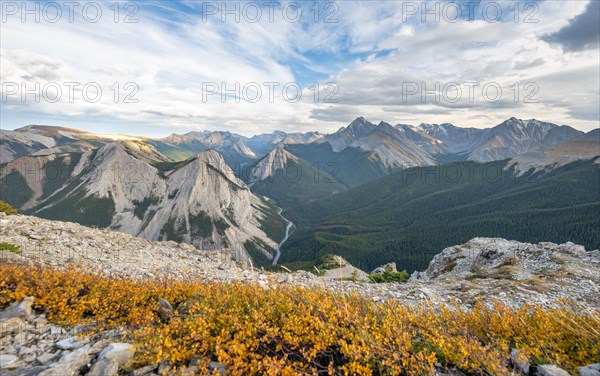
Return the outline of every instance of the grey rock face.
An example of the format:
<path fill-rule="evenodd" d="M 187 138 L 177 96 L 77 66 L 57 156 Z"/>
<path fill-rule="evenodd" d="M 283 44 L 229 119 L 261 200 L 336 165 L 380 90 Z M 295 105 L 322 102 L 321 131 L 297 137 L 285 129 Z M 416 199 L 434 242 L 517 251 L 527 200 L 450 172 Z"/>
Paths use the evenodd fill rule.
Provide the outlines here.
<path fill-rule="evenodd" d="M 121 366 L 125 365 L 131 358 L 135 354 L 135 350 L 133 344 L 123 343 L 111 343 L 102 351 L 98 357 L 99 360 L 109 360 L 114 362 Z"/>
<path fill-rule="evenodd" d="M 3 311 L 0 314 L 0 321 L 7 320 L 13 318 L 28 318 L 32 313 L 33 297 L 27 297 L 22 301 L 13 303 Z"/>
<path fill-rule="evenodd" d="M 47 369 L 39 374 L 41 376 L 77 376 L 83 368 L 87 365 L 90 360 L 88 353 L 91 346 L 87 345 L 72 352 L 68 352 L 59 359 L 58 362 L 54 363 Z"/>
<path fill-rule="evenodd" d="M 554 365 L 539 365 L 537 369 L 536 375 L 539 376 L 570 376 L 568 372 Z"/>
<path fill-rule="evenodd" d="M 116 362 L 106 359 L 102 359 L 104 360 L 99 360 L 95 363 L 87 374 L 87 376 L 118 376 L 119 366 Z"/>
<path fill-rule="evenodd" d="M 391 262 L 390 263 L 383 265 L 375 269 L 370 273 L 373 274 L 382 274 L 387 271 L 388 272 L 397 272 L 396 262 Z"/>
<path fill-rule="evenodd" d="M 597 364 L 591 364 L 583 367 L 579 367 L 578 370 L 580 376 L 600 376 L 600 363 L 595 363 Z"/>

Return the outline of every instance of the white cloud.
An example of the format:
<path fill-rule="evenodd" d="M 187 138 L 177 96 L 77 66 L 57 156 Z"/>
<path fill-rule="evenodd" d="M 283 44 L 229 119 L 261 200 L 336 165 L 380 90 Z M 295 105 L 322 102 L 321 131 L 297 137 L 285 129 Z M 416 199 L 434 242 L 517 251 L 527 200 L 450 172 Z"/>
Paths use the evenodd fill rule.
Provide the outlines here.
<path fill-rule="evenodd" d="M 401 2 L 337 2 L 339 7 L 334 16 L 338 23 L 322 23 L 327 11 L 321 8 L 320 21 L 287 22 L 278 15 L 272 24 L 265 16 L 257 23 L 222 23 L 218 17 L 210 17 L 204 23 L 196 1 L 187 3 L 194 11 L 187 14 L 160 2 L 152 5 L 162 7 L 162 13 L 152 12 L 140 2 L 139 24 L 114 23 L 110 11 L 96 24 L 84 22 L 33 23 L 10 19 L 2 27 L 2 78 L 4 82 L 32 83 L 98 82 L 104 94 L 98 103 L 86 103 L 78 90 L 75 102 L 69 104 L 65 94 L 59 103 L 10 101 L 2 104 L 4 126 L 18 127 L 46 117 L 49 123 L 57 117 L 74 127 L 92 119 L 101 123 L 117 122 L 124 125 L 124 132 L 141 134 L 148 125 L 177 128 L 226 129 L 246 134 L 265 132 L 276 129 L 330 131 L 359 115 L 394 122 L 410 123 L 451 121 L 460 125 L 490 126 L 510 116 L 539 118 L 587 129 L 597 126 L 599 102 L 598 49 L 568 53 L 541 40 L 541 36 L 560 30 L 585 9 L 586 2 L 544 2 L 540 4 L 536 23 L 443 22 L 422 24 L 417 17 L 403 23 Z M 539 104 L 514 103 L 506 93 L 499 103 L 488 103 L 479 98 L 472 103 L 420 103 L 417 95 L 403 103 L 401 92 L 402 82 L 444 83 L 497 82 L 506 90 L 514 82 L 536 82 L 539 86 Z M 327 74 L 339 85 L 339 104 L 313 102 L 311 90 L 306 88 L 301 101 L 293 104 L 283 99 L 280 87 L 273 103 L 269 103 L 264 82 L 308 82 L 316 73 Z M 203 102 L 202 83 L 226 83 L 229 89 L 235 84 L 258 83 L 263 91 L 263 99 L 257 103 L 237 102 L 230 98 L 222 104 L 219 95 L 211 96 L 207 103 Z M 141 89 L 135 96 L 139 103 L 122 103 L 126 82 L 135 82 Z M 120 82 L 120 101 L 116 104 L 110 86 Z"/>

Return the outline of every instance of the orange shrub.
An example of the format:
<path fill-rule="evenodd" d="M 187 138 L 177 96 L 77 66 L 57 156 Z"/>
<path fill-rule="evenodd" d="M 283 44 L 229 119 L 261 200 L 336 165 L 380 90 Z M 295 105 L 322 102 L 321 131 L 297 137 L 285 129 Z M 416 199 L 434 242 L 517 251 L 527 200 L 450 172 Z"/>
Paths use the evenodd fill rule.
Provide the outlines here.
<path fill-rule="evenodd" d="M 551 362 L 572 371 L 578 366 L 600 361 L 600 315 L 596 312 L 584 312 L 569 304 L 553 309 L 526 306 L 517 310 L 498 304 L 490 307 L 480 304 L 469 310 L 453 307 L 435 308 L 424 305 L 418 308 L 410 308 L 395 300 L 377 303 L 365 297 L 291 286 L 264 289 L 257 285 L 237 283 L 203 283 L 199 281 L 142 280 L 114 279 L 87 273 L 71 267 L 64 271 L 3 263 L 0 267 L 0 307 L 28 296 L 35 296 L 35 309 L 45 311 L 51 321 L 66 326 L 89 324 L 96 330 L 127 327 L 129 339 L 137 345 L 134 362 L 140 366 L 167 360 L 180 371 L 192 357 L 199 357 L 201 369 L 205 371 L 210 360 L 224 363 L 232 374 L 294 375 L 319 373 L 353 375 L 410 375 L 431 374 L 436 363 L 455 365 L 464 371 L 499 375 L 512 374 L 508 355 L 513 347 L 535 361 Z M 159 297 L 168 300 L 175 309 L 174 316 L 164 321 L 157 312 Z"/>

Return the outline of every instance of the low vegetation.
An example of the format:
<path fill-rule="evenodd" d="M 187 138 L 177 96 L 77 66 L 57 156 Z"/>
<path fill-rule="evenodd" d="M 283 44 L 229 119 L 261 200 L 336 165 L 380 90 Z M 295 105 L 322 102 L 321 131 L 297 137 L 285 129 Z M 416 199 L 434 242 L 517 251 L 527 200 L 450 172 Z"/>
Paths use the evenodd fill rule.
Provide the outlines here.
<path fill-rule="evenodd" d="M 577 366 L 598 362 L 600 358 L 600 313 L 585 311 L 569 303 L 559 308 L 526 307 L 511 309 L 498 303 L 490 307 L 482 304 L 468 310 L 451 307 L 435 308 L 427 305 L 411 308 L 396 300 L 377 302 L 362 296 L 289 286 L 282 286 L 266 289 L 250 284 L 203 283 L 199 281 L 141 280 L 112 279 L 86 273 L 71 267 L 63 271 L 5 263 L 0 265 L 0 309 L 27 296 L 35 296 L 34 309 L 45 312 L 51 322 L 67 326 L 86 324 L 95 331 L 116 328 L 127 329 L 128 339 L 136 344 L 135 366 L 167 361 L 180 372 L 194 356 L 202 370 L 211 360 L 223 363 L 231 374 L 297 375 L 301 374 L 408 375 L 432 373 L 436 363 L 455 366 L 469 374 L 509 375 L 512 371 L 509 354 L 514 347 L 524 357 L 539 363 L 553 363 L 574 372 Z M 174 308 L 174 313 L 166 317 L 157 311 L 159 298 L 167 299 Z"/>
<path fill-rule="evenodd" d="M 382 283 L 401 282 L 407 282 L 410 276 L 409 273 L 405 270 L 398 272 L 391 271 L 386 269 L 383 273 L 375 273 L 368 276 L 369 280 L 373 283 Z"/>
<path fill-rule="evenodd" d="M 16 254 L 20 254 L 22 253 L 21 248 L 17 245 L 10 243 L 4 242 L 0 242 L 0 251 L 8 251 Z"/>
<path fill-rule="evenodd" d="M 275 249 L 271 247 L 258 237 L 253 237 L 252 239 L 248 239 L 243 243 L 244 247 L 252 259 L 253 265 L 255 267 L 269 267 L 272 263 L 272 258 L 276 253 Z"/>
<path fill-rule="evenodd" d="M 331 254 L 327 254 L 319 258 L 316 263 L 315 267 L 320 270 L 330 270 L 339 268 L 344 266 L 347 264 L 346 261 L 339 257 Z"/>
<path fill-rule="evenodd" d="M 12 215 L 17 214 L 17 210 L 5 202 L 4 201 L 0 201 L 0 212 L 7 213 L 5 214 Z"/>
<path fill-rule="evenodd" d="M 143 220 L 145 215 L 147 211 L 150 206 L 158 204 L 160 199 L 157 197 L 151 196 L 153 197 L 145 197 L 142 201 L 134 200 L 133 199 L 134 210 L 134 214 L 138 219 Z"/>

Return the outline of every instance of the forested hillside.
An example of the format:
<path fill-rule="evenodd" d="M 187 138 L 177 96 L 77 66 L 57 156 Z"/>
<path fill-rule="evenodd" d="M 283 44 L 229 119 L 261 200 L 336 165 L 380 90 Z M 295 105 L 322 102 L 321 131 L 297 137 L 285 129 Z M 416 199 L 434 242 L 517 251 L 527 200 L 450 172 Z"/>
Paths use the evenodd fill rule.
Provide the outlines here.
<path fill-rule="evenodd" d="M 313 260 L 326 253 L 338 254 L 362 269 L 369 270 L 387 262 L 395 261 L 399 268 L 411 271 L 423 269 L 439 249 L 464 242 L 476 236 L 505 238 L 528 242 L 550 241 L 559 243 L 570 241 L 584 245 L 588 250 L 600 248 L 600 218 L 596 215 L 600 210 L 600 167 L 591 161 L 579 161 L 548 172 L 529 173 L 519 176 L 506 169 L 506 160 L 488 163 L 460 162 L 434 167 L 411 168 L 317 201 L 290 209 L 285 213 L 298 227 L 283 248 L 281 263 Z"/>

